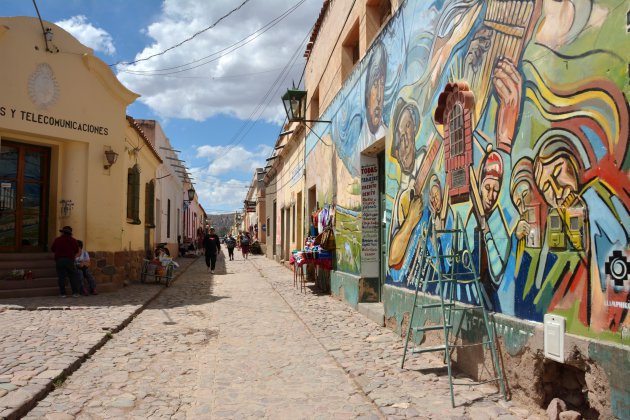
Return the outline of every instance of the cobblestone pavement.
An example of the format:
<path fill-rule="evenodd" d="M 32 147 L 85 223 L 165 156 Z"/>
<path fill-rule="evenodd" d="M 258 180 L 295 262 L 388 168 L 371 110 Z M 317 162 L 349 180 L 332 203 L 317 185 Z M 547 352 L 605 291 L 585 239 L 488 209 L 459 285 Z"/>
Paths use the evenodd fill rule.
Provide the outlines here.
<path fill-rule="evenodd" d="M 250 262 L 238 259 L 225 268 L 221 260 L 216 275 L 209 275 L 203 262 L 199 260 L 171 287 L 157 298 L 125 328 L 116 334 L 69 378 L 28 413 L 26 419 L 45 418 L 51 419 L 152 418 L 335 418 L 380 418 L 378 410 L 318 343 L 287 304 L 258 273 Z"/>
<path fill-rule="evenodd" d="M 78 368 L 85 359 L 108 340 L 112 333 L 125 326 L 145 304 L 163 291 L 164 286 L 151 284 L 137 285 L 126 287 L 115 292 L 80 298 L 60 298 L 55 296 L 7 299 L 0 300 L 0 418 L 21 416 L 40 398 L 52 389 L 54 384 Z M 175 271 L 175 275 L 182 273 L 195 260 L 179 259 L 180 269 Z"/>
<path fill-rule="evenodd" d="M 499 399 L 493 386 L 457 387 L 456 401 L 460 406 L 451 409 L 447 379 L 443 372 L 441 359 L 433 355 L 412 358 L 404 370 L 399 368 L 403 342 L 394 333 L 368 320 L 345 304 L 330 297 L 294 289 L 291 271 L 263 257 L 253 256 L 248 260 L 225 261 L 221 258 L 216 275 L 209 275 L 201 259 L 188 268 L 173 285 L 158 296 L 124 328 L 119 331 L 60 385 L 27 414 L 26 419 L 185 418 L 434 418 L 466 418 L 481 419 L 544 418 L 543 412 L 530 413 L 526 408 Z M 65 336 L 55 339 L 53 334 L 50 342 L 67 342 L 64 352 L 83 347 Z M 418 367 L 434 369 L 433 373 L 419 372 Z"/>
<path fill-rule="evenodd" d="M 291 272 L 266 258 L 257 258 L 250 261 L 297 314 L 310 332 L 373 402 L 387 418 L 453 418 L 498 419 L 504 420 L 517 418 L 546 419 L 545 411 L 528 408 L 501 398 L 493 384 L 476 386 L 466 377 L 457 377 L 457 383 L 470 383 L 470 386 L 455 386 L 456 409 L 451 407 L 448 377 L 441 357 L 437 353 L 410 356 L 402 370 L 400 364 L 404 343 L 393 331 L 375 324 L 344 303 L 327 296 L 318 296 L 310 290 L 304 293 L 293 287 L 293 276 Z"/>

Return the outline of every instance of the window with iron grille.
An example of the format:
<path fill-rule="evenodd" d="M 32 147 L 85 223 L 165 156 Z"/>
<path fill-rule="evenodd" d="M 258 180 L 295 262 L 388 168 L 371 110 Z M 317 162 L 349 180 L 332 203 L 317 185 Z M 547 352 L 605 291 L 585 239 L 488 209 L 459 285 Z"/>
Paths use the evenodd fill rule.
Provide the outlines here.
<path fill-rule="evenodd" d="M 127 217 L 128 223 L 135 224 L 140 224 L 141 222 L 139 215 L 140 189 L 140 170 L 137 164 L 128 170 L 127 209 Z"/>
<path fill-rule="evenodd" d="M 449 114 L 450 149 L 450 156 L 456 156 L 464 154 L 464 128 L 463 111 L 462 106 L 457 102 Z"/>

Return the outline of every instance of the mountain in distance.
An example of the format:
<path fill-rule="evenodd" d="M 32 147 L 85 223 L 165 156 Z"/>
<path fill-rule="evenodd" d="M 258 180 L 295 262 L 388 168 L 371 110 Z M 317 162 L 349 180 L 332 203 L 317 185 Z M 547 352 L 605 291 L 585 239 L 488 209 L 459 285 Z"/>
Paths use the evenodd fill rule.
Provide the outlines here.
<path fill-rule="evenodd" d="M 209 222 L 209 226 L 214 228 L 216 233 L 220 236 L 225 236 L 230 230 L 234 223 L 235 214 L 233 211 L 232 213 L 222 214 L 211 214 L 206 217 Z"/>

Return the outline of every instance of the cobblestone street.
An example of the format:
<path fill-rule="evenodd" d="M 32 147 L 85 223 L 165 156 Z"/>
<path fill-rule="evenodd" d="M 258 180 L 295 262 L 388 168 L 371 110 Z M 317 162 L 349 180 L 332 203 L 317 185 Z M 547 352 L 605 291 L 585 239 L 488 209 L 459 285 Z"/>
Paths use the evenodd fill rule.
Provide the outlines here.
<path fill-rule="evenodd" d="M 32 398 L 41 398 L 54 385 L 54 389 L 25 415 L 27 419 L 178 418 L 465 418 L 486 419 L 541 418 L 541 412 L 531 413 L 527 408 L 499 399 L 493 386 L 468 386 L 456 388 L 457 408 L 451 408 L 447 379 L 436 356 L 413 357 L 405 371 L 399 368 L 403 341 L 392 332 L 373 323 L 343 303 L 313 292 L 301 293 L 293 287 L 292 273 L 273 261 L 255 256 L 246 261 L 237 256 L 236 262 L 221 258 L 215 275 L 208 274 L 202 258 L 183 268 L 178 280 L 167 290 L 154 285 L 138 285 L 123 289 L 129 296 L 127 304 L 113 305 L 112 296 L 100 295 L 93 300 L 78 299 L 82 306 L 64 310 L 45 310 L 47 298 L 31 303 L 31 308 L 3 305 L 0 314 L 2 322 L 12 333 L 3 328 L 0 379 L 0 413 L 4 416 L 24 415 Z M 418 371 L 419 366 L 432 368 L 430 373 Z M 58 376 L 66 369 L 69 375 L 64 381 Z"/>

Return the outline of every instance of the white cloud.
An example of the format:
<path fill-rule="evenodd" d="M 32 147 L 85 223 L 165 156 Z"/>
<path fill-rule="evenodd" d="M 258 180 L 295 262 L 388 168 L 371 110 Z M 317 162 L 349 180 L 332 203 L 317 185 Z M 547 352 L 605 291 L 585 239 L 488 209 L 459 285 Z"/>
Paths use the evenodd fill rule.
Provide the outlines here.
<path fill-rule="evenodd" d="M 206 158 L 209 162 L 208 166 L 204 169 L 205 173 L 211 176 L 216 176 L 224 173 L 233 172 L 239 172 L 247 178 L 252 177 L 255 169 L 260 167 L 264 167 L 265 160 L 271 153 L 272 147 L 265 145 L 259 145 L 256 150 L 252 151 L 246 149 L 241 146 L 212 146 L 206 145 L 198 148 L 196 158 Z"/>
<path fill-rule="evenodd" d="M 207 213 L 217 213 L 223 211 L 232 211 L 242 208 L 247 191 L 256 168 L 265 167 L 265 159 L 270 155 L 272 148 L 266 145 L 260 145 L 254 150 L 248 150 L 240 146 L 202 146 L 197 148 L 196 160 L 208 161 L 207 163 L 191 169 L 195 182 L 195 188 Z M 221 179 L 220 175 L 225 173 L 239 174 L 242 180 L 233 179 Z"/>
<path fill-rule="evenodd" d="M 63 20 L 55 23 L 67 31 L 85 45 L 97 51 L 99 51 L 111 56 L 116 52 L 112 37 L 108 32 L 101 28 L 96 27 L 90 23 L 84 15 L 77 15 L 65 20 Z"/>
<path fill-rule="evenodd" d="M 130 89 L 143 95 L 140 99 L 162 118 L 183 118 L 201 121 L 218 114 L 227 114 L 242 119 L 255 119 L 258 115 L 255 110 L 316 20 L 321 6 L 321 0 L 307 0 L 285 19 L 243 47 L 231 53 L 218 53 L 256 31 L 298 3 L 296 0 L 267 0 L 249 2 L 236 12 L 222 21 L 216 26 L 183 45 L 154 58 L 128 66 L 118 66 L 118 77 Z M 135 59 L 158 53 L 178 43 L 209 26 L 222 16 L 240 4 L 241 0 L 210 2 L 206 0 L 164 0 L 160 16 L 142 32 L 155 41 L 138 54 Z M 280 97 L 290 84 L 299 80 L 304 63 L 302 46 L 290 73 L 281 84 L 268 98 L 270 104 L 262 113 L 262 119 L 277 123 L 282 121 L 283 112 Z M 201 60 L 193 65 L 178 67 L 195 60 Z M 199 67 L 188 71 L 180 71 L 193 66 Z M 146 75 L 131 74 L 127 72 L 141 73 Z"/>
<path fill-rule="evenodd" d="M 196 180 L 195 189 L 201 203 L 208 214 L 224 213 L 237 210 L 243 208 L 243 201 L 246 195 L 249 182 L 241 181 L 235 179 L 223 180 L 213 176 L 202 175 L 198 172 L 194 172 Z"/>

